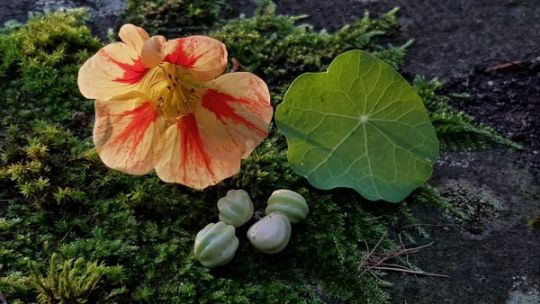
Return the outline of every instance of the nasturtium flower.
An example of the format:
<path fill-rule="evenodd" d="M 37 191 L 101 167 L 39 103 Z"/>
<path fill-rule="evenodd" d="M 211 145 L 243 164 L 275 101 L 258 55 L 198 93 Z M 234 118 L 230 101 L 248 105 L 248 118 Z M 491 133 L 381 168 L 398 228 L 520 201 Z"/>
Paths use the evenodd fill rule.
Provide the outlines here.
<path fill-rule="evenodd" d="M 83 64 L 79 71 L 78 82 L 80 91 L 86 98 L 95 99 L 96 122 L 94 128 L 93 139 L 101 159 L 109 167 L 129 174 L 140 175 L 148 173 L 154 169 L 163 181 L 183 184 L 201 190 L 239 172 L 241 159 L 246 158 L 267 135 L 268 127 L 272 117 L 269 92 L 265 82 L 253 74 L 245 72 L 223 74 L 227 63 L 227 52 L 223 43 L 210 37 L 196 36 L 167 40 L 162 36 L 150 37 L 145 30 L 127 23 L 118 32 L 122 41 L 105 46 Z"/>

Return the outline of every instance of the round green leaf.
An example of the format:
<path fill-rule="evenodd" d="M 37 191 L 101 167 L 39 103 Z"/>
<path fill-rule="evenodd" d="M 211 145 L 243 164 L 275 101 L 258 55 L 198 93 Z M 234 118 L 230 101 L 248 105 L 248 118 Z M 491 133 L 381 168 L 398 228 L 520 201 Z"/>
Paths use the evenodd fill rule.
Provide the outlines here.
<path fill-rule="evenodd" d="M 340 55 L 331 64 L 327 72 L 302 74 L 292 83 L 285 96 L 283 103 L 277 108 L 275 117 L 277 126 L 288 139 L 288 159 L 293 169 L 299 174 L 306 177 L 313 186 L 322 189 L 331 189 L 337 187 L 348 187 L 354 189 L 367 199 L 399 202 L 431 177 L 433 164 L 438 156 L 438 140 L 421 99 L 408 82 L 390 66 L 381 60 L 363 51 L 353 50 Z"/>

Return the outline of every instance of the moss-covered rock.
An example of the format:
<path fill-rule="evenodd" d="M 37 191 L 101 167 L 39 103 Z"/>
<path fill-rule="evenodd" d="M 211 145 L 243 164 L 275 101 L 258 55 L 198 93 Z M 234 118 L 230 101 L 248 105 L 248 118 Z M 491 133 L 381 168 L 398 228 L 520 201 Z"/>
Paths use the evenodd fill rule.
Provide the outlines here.
<path fill-rule="evenodd" d="M 126 22 L 132 23 L 142 27 L 152 34 L 158 34 L 172 37 L 198 33 L 204 33 L 218 23 L 221 11 L 225 4 L 225 0 L 126 0 Z"/>
<path fill-rule="evenodd" d="M 77 92 L 76 81 L 78 66 L 101 46 L 82 23 L 85 15 L 79 11 L 50 14 L 33 19 L 25 25 L 2 29 L 0 36 L 0 88 L 5 94 L 1 96 L 0 169 L 0 289 L 11 304 L 36 302 L 38 290 L 32 283 L 32 269 L 48 269 L 48 259 L 55 254 L 62 258 L 61 268 L 74 268 L 67 261 L 80 259 L 124 269 L 111 284 L 103 283 L 92 301 L 123 303 L 322 303 L 330 296 L 354 303 L 385 303 L 389 300 L 380 280 L 357 269 L 367 244 L 371 249 L 381 240 L 377 250 L 391 250 L 395 246 L 385 235 L 389 228 L 408 214 L 408 205 L 368 204 L 353 191 L 321 191 L 313 188 L 302 178 L 294 174 L 287 162 L 285 140 L 272 128 L 269 136 L 242 165 L 241 173 L 205 191 L 194 191 L 179 185 L 165 184 L 152 174 L 145 176 L 131 176 L 108 169 L 101 163 L 84 127 L 73 128 L 72 115 L 79 111 L 88 117 L 92 115 L 91 104 Z M 395 11 L 376 19 L 365 17 L 335 33 L 317 32 L 307 25 L 297 25 L 299 18 L 275 15 L 272 4 L 266 3 L 254 17 L 227 21 L 212 30 L 211 35 L 225 41 L 232 56 L 247 70 L 253 71 L 271 84 L 274 105 L 279 102 L 289 80 L 306 71 L 318 71 L 340 52 L 354 48 L 368 49 L 396 65 L 404 56 L 404 47 L 386 48 L 377 43 L 377 38 L 396 27 Z M 272 256 L 261 255 L 249 245 L 245 230 L 238 229 L 240 244 L 234 260 L 219 269 L 209 270 L 198 263 L 192 253 L 193 242 L 198 228 L 217 219 L 216 200 L 235 187 L 248 190 L 257 210 L 263 210 L 268 197 L 274 189 L 285 188 L 299 192 L 310 204 L 310 217 L 296 225 L 287 250 Z M 202 16 L 217 18 L 219 2 L 202 0 L 184 1 L 156 1 L 151 10 L 167 5 L 202 7 Z M 150 27 L 151 32 L 167 33 L 184 24 L 199 24 L 194 14 L 185 14 L 187 20 L 174 25 L 174 10 L 159 9 L 160 20 L 170 20 Z M 139 18 L 146 8 L 131 7 L 132 18 Z M 43 280 L 50 276 L 41 271 Z M 430 195 L 418 196 L 430 200 Z M 131 0 L 132 5 L 142 2 Z"/>
<path fill-rule="evenodd" d="M 3 91 L 0 112 L 0 124 L 5 125 L 12 122 L 20 123 L 35 119 L 45 119 L 49 121 L 68 123 L 75 112 L 83 112 L 89 114 L 92 110 L 92 105 L 83 99 L 78 91 L 77 84 L 77 74 L 79 66 L 93 53 L 100 47 L 99 40 L 92 36 L 89 30 L 84 23 L 88 18 L 88 13 L 84 10 L 71 10 L 73 11 L 52 13 L 45 16 L 38 15 L 31 18 L 26 25 L 16 25 L 0 30 L 0 91 Z"/>
<path fill-rule="evenodd" d="M 350 25 L 346 26 L 334 33 L 329 33 L 325 31 L 317 32 L 310 25 L 301 23 L 302 17 L 276 15 L 275 6 L 271 1 L 263 1 L 252 18 L 242 18 L 230 20 L 221 27 L 211 32 L 210 35 L 224 42 L 227 46 L 230 58 L 235 58 L 243 69 L 262 75 L 271 86 L 288 85 L 291 80 L 302 72 L 320 71 L 338 55 L 346 50 L 355 49 L 361 49 L 373 52 L 395 66 L 403 60 L 408 43 L 400 47 L 384 47 L 377 42 L 378 38 L 397 28 L 396 9 L 378 18 L 372 18 L 367 14 Z"/>
<path fill-rule="evenodd" d="M 100 161 L 88 141 L 78 139 L 64 129 L 43 123 L 8 134 L 1 146 L 3 152 L 0 179 L 2 203 L 0 207 L 2 249 L 0 253 L 0 288 L 10 300 L 34 301 L 36 294 L 32 286 L 19 283 L 30 278 L 29 261 L 46 268 L 43 261 L 56 252 L 66 259 L 79 258 L 123 267 L 122 283 L 126 291 L 115 300 L 123 303 L 144 302 L 167 302 L 196 303 L 200 302 L 249 303 L 256 301 L 267 303 L 283 303 L 283 293 L 288 301 L 296 303 L 310 303 L 321 301 L 316 287 L 320 284 L 327 293 L 356 302 L 368 297 L 375 303 L 383 303 L 387 297 L 377 282 L 368 276 L 359 277 L 356 267 L 361 255 L 362 239 L 373 245 L 386 230 L 384 221 L 374 221 L 373 216 L 361 206 L 362 199 L 352 192 L 347 199 L 356 203 L 344 207 L 330 194 L 307 188 L 305 181 L 291 173 L 283 154 L 269 142 L 255 151 L 253 156 L 244 163 L 244 172 L 216 187 L 200 192 L 195 192 L 181 186 L 164 184 L 156 176 L 134 177 L 107 169 Z M 272 189 L 266 189 L 269 180 L 292 187 L 312 202 L 312 217 L 296 226 L 288 250 L 273 258 L 264 257 L 250 247 L 244 231 L 237 233 L 241 243 L 234 260 L 217 271 L 210 271 L 195 261 L 192 251 L 194 237 L 201 224 L 216 219 L 215 198 L 225 194 L 226 190 L 240 186 L 247 189 L 259 189 L 251 194 L 260 210 Z M 29 145 L 41 145 L 46 152 L 38 156 L 27 153 Z M 382 248 L 392 246 L 389 241 Z"/>

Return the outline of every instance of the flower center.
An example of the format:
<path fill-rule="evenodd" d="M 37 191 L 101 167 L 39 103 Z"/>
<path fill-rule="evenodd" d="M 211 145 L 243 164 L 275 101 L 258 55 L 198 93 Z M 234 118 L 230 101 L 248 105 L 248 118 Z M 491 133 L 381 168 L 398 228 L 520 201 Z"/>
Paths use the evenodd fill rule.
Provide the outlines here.
<path fill-rule="evenodd" d="M 198 82 L 185 70 L 175 65 L 168 63 L 163 63 L 154 68 L 157 74 L 155 75 L 156 81 L 151 84 L 151 94 L 158 103 L 158 107 L 161 113 L 168 122 L 174 123 L 180 118 L 186 115 L 194 113 L 201 104 L 201 96 L 204 89 L 204 85 Z"/>

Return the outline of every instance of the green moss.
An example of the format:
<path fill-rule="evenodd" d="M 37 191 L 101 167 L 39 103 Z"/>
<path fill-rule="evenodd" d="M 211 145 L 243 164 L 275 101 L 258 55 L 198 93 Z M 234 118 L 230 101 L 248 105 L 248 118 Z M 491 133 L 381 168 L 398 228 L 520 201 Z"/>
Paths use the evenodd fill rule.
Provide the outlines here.
<path fill-rule="evenodd" d="M 218 22 L 221 10 L 225 5 L 223 0 L 127 0 L 125 21 L 142 27 L 152 34 L 158 34 L 173 38 L 189 34 L 204 33 Z"/>
<path fill-rule="evenodd" d="M 7 131 L 1 144 L 0 197 L 7 199 L 0 207 L 0 216 L 5 222 L 0 237 L 4 248 L 0 255 L 0 287 L 11 301 L 35 302 L 37 291 L 31 286 L 19 283 L 30 277 L 29 260 L 46 269 L 43 262 L 55 253 L 67 260 L 80 258 L 124 267 L 122 282 L 127 291 L 113 300 L 120 303 L 164 302 L 173 303 L 323 303 L 323 298 L 334 297 L 361 303 L 368 299 L 373 303 L 384 303 L 389 299 L 378 281 L 367 275 L 360 276 L 357 268 L 365 241 L 373 246 L 388 228 L 386 220 L 375 220 L 373 212 L 364 208 L 360 197 L 352 192 L 336 200 L 334 194 L 313 189 L 301 178 L 294 174 L 286 161 L 285 142 L 273 129 L 271 136 L 243 164 L 242 173 L 217 186 L 202 192 L 195 192 L 181 186 L 164 184 L 154 176 L 133 177 L 105 168 L 98 158 L 89 141 L 78 138 L 64 128 L 41 122 L 14 126 Z M 235 259 L 225 267 L 210 271 L 194 260 L 191 252 L 195 233 L 208 223 L 217 221 L 216 201 L 231 188 L 243 188 L 249 191 L 258 209 L 263 210 L 266 199 L 275 188 L 289 188 L 300 192 L 310 201 L 311 215 L 307 221 L 294 227 L 294 235 L 288 248 L 278 256 L 264 256 L 251 248 L 245 234 L 247 227 L 239 232 L 242 243 Z M 318 68 L 333 56 L 320 49 L 311 57 L 303 56 L 300 44 L 320 35 L 328 43 L 337 39 L 333 35 L 306 30 L 291 23 L 289 17 L 272 16 L 241 20 L 239 24 L 257 22 L 251 31 L 260 31 L 263 24 L 284 24 L 277 39 L 289 39 L 299 55 L 289 61 L 288 65 L 313 63 L 312 68 Z M 261 76 L 270 79 L 280 76 L 269 69 Z M 101 301 L 115 289 L 104 286 Z M 274 97 L 278 101 L 284 86 L 274 90 Z M 354 41 L 351 29 L 345 41 Z M 298 67 L 291 70 L 290 78 L 300 71 Z M 388 240 L 381 249 L 390 248 L 393 244 Z M 22 76 L 13 70 L 10 75 Z M 358 35 L 366 34 L 363 29 Z"/>
<path fill-rule="evenodd" d="M 31 280 L 38 293 L 37 299 L 40 304 L 59 303 L 93 303 L 98 299 L 111 299 L 123 291 L 122 289 L 113 290 L 111 293 L 101 294 L 105 286 L 114 282 L 118 282 L 122 276 L 122 269 L 119 267 L 109 267 L 101 263 L 91 262 L 87 262 L 82 258 L 72 259 L 62 262 L 56 254 L 53 254 L 50 259 L 47 275 L 43 276 L 37 266 L 33 269 Z"/>
<path fill-rule="evenodd" d="M 369 276 L 360 277 L 357 269 L 365 239 L 372 247 L 386 230 L 387 221 L 375 218 L 372 212 L 365 209 L 359 196 L 351 192 L 336 198 L 334 194 L 310 188 L 303 179 L 293 174 L 284 158 L 284 152 L 271 140 L 264 144 L 244 163 L 242 173 L 204 192 L 196 192 L 181 186 L 162 183 L 155 176 L 135 177 L 109 170 L 103 166 L 92 150 L 88 151 L 89 142 L 79 140 L 63 129 L 41 123 L 33 127 L 8 135 L 1 146 L 3 159 L 0 171 L 1 198 L 10 198 L 0 205 L 2 222 L 0 236 L 4 248 L 0 252 L 0 287 L 11 300 L 32 301 L 36 295 L 32 288 L 17 290 L 17 282 L 30 275 L 28 260 L 40 265 L 56 252 L 66 259 L 79 258 L 124 267 L 122 282 L 127 291 L 114 300 L 123 303 L 146 302 L 195 303 L 250 303 L 257 301 L 269 303 L 314 303 L 322 301 L 317 285 L 327 294 L 360 303 L 367 297 L 374 303 L 385 303 L 387 296 L 375 280 Z M 264 202 L 274 188 L 286 187 L 301 192 L 310 203 L 311 213 L 308 220 L 293 227 L 294 235 L 288 248 L 278 256 L 264 256 L 251 248 L 245 234 L 247 227 L 239 231 L 241 245 L 235 259 L 225 267 L 210 271 L 195 261 L 191 253 L 195 233 L 207 223 L 217 221 L 216 201 L 230 188 L 248 189 L 259 211 L 264 210 Z M 42 147 L 38 158 L 27 153 L 29 145 Z M 37 187 L 41 180 L 47 180 L 46 186 Z M 387 242 L 381 249 L 390 248 L 393 243 Z M 105 287 L 103 295 L 114 291 Z"/>
<path fill-rule="evenodd" d="M 492 145 L 498 144 L 520 149 L 520 145 L 505 138 L 499 134 L 492 128 L 476 123 L 473 118 L 465 113 L 452 108 L 449 104 L 451 97 L 438 94 L 443 84 L 436 79 L 432 80 L 427 80 L 422 77 L 416 77 L 414 84 L 419 94 L 423 99 L 428 111 L 443 150 L 452 151 L 485 148 Z M 454 98 L 460 98 L 463 96 L 454 96 Z"/>
<path fill-rule="evenodd" d="M 240 18 L 220 22 L 219 18 L 223 9 L 227 7 L 223 1 L 193 0 L 156 0 L 150 1 L 128 0 L 125 20 L 143 27 L 151 33 L 163 35 L 169 38 L 210 31 L 209 35 L 223 41 L 227 46 L 230 58 L 234 58 L 239 61 L 243 69 L 265 76 L 265 80 L 273 86 L 287 84 L 302 72 L 311 71 L 319 71 L 337 55 L 349 49 L 364 49 L 375 53 L 395 66 L 403 60 L 409 42 L 399 47 L 384 47 L 376 43 L 378 37 L 384 35 L 389 31 L 397 29 L 396 9 L 378 18 L 372 18 L 367 14 L 350 25 L 345 26 L 335 33 L 317 32 L 310 25 L 301 23 L 304 16 L 288 16 L 276 15 L 275 4 L 267 0 L 261 2 L 252 18 Z"/>
<path fill-rule="evenodd" d="M 350 25 L 345 26 L 335 33 L 317 32 L 308 24 L 299 24 L 303 17 L 296 17 L 276 15 L 274 4 L 264 0 L 262 5 L 256 12 L 254 17 L 230 20 L 220 28 L 209 34 L 227 45 L 229 57 L 237 59 L 244 69 L 263 76 L 266 81 L 272 86 L 288 85 L 290 81 L 303 72 L 320 71 L 334 58 L 341 53 L 350 49 L 361 49 L 373 52 L 395 66 L 401 62 L 404 56 L 407 44 L 401 47 L 384 47 L 377 43 L 377 38 L 392 30 L 397 28 L 396 9 L 378 18 L 371 18 L 367 14 Z"/>
<path fill-rule="evenodd" d="M 438 208 L 438 209 L 443 211 L 445 213 L 457 218 L 464 218 L 465 214 L 458 208 L 450 202 L 448 198 L 442 195 L 438 189 L 427 184 L 421 187 L 414 191 L 408 199 L 409 202 L 414 203 L 420 205 L 424 205 Z"/>
<path fill-rule="evenodd" d="M 292 171 L 286 160 L 286 142 L 272 126 L 270 135 L 243 164 L 241 173 L 205 191 L 194 191 L 182 186 L 162 183 L 155 175 L 131 176 L 108 169 L 101 162 L 90 140 L 68 130 L 66 126 L 75 110 L 90 114 L 92 102 L 83 99 L 77 91 L 76 80 L 78 66 L 100 46 L 82 23 L 84 13 L 76 11 L 51 14 L 33 19 L 28 24 L 2 30 L 0 36 L 0 88 L 7 93 L 2 97 L 0 147 L 0 288 L 10 303 L 35 303 L 39 294 L 48 294 L 47 299 L 59 298 L 48 290 L 36 286 L 36 282 L 54 281 L 64 269 L 79 269 L 65 284 L 77 283 L 90 265 L 124 269 L 107 279 L 98 280 L 99 290 L 86 300 L 98 303 L 323 303 L 330 298 L 356 303 L 386 303 L 390 300 L 381 281 L 358 268 L 367 245 L 371 248 L 382 238 L 378 251 L 392 250 L 396 245 L 384 235 L 396 224 L 414 220 L 408 205 L 370 204 L 350 190 L 322 191 L 315 189 Z M 375 19 L 366 16 L 334 33 L 317 32 L 307 25 L 299 25 L 301 18 L 277 16 L 271 3 L 265 2 L 254 17 L 228 21 L 220 28 L 215 27 L 211 34 L 227 43 L 231 57 L 238 59 L 246 70 L 253 71 L 271 84 L 273 103 L 279 103 L 288 82 L 302 72 L 322 70 L 336 55 L 348 49 L 359 48 L 372 51 L 394 65 L 402 60 L 407 46 L 386 48 L 377 43 L 377 38 L 397 27 L 394 11 Z M 203 267 L 193 258 L 192 249 L 195 233 L 208 223 L 217 221 L 216 200 L 232 188 L 245 188 L 251 195 L 258 211 L 263 211 L 266 199 L 275 188 L 287 188 L 299 192 L 306 197 L 311 211 L 308 219 L 293 227 L 293 236 L 288 247 L 276 256 L 262 255 L 251 248 L 245 235 L 248 227 L 237 230 L 241 244 L 234 260 L 224 267 L 212 270 Z M 148 8 L 158 9 L 160 23 L 148 24 L 150 31 L 164 33 L 163 27 L 186 34 L 190 24 L 199 25 L 207 18 L 212 26 L 217 19 L 222 2 L 206 1 L 156 1 L 151 4 L 130 0 L 129 12 L 139 19 Z M 440 100 L 432 86 L 418 87 L 430 110 L 437 114 L 436 100 Z M 410 198 L 410 203 L 433 200 L 437 193 L 428 189 Z M 186 20 L 174 18 L 175 14 L 190 7 L 197 13 L 185 14 Z M 50 261 L 53 256 L 62 257 L 57 261 Z M 35 118 L 48 121 L 29 122 Z M 71 259 L 82 261 L 75 266 Z"/>
<path fill-rule="evenodd" d="M 90 54 L 94 53 L 100 46 L 99 41 L 93 37 L 83 22 L 88 19 L 86 11 L 80 10 L 73 11 L 52 13 L 46 16 L 33 16 L 25 26 L 15 26 L 2 30 L 0 37 L 0 90 L 3 94 L 0 112 L 0 122 L 3 127 L 12 122 L 20 122 L 30 119 L 45 119 L 58 122 L 67 122 L 75 111 L 91 112 L 91 105 L 81 97 L 76 84 L 78 68 Z"/>
<path fill-rule="evenodd" d="M 474 235 L 479 235 L 485 232 L 486 230 L 500 214 L 503 209 L 501 201 L 488 190 L 476 187 L 468 182 L 455 181 L 447 181 L 439 187 L 442 194 L 454 209 L 460 211 L 459 217 L 454 214 L 446 214 L 450 219 L 459 224 L 460 228 L 465 231 Z"/>

